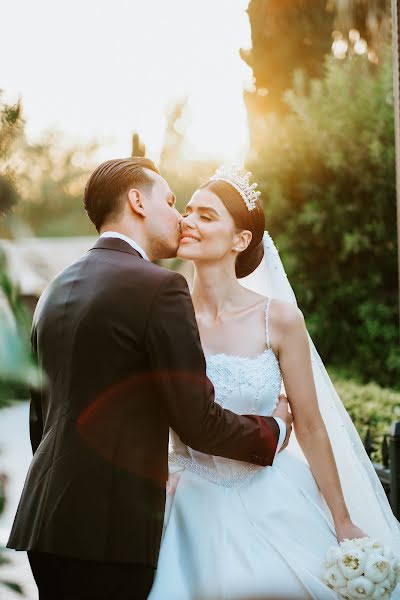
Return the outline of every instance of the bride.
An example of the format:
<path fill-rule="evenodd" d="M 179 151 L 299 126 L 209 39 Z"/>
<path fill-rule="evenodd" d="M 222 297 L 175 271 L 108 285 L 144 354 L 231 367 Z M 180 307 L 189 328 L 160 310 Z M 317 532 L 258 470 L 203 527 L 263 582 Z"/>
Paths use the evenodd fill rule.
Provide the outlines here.
<path fill-rule="evenodd" d="M 382 488 L 357 433 L 335 391 L 307 332 L 274 244 L 265 230 L 264 213 L 255 184 L 250 185 L 248 176 L 235 169 L 219 169 L 209 182 L 196 191 L 186 208 L 178 257 L 193 261 L 195 270 L 192 297 L 207 365 L 207 374 L 214 385 L 216 402 L 238 413 L 273 414 L 283 383 L 293 417 L 294 432 L 288 446 L 276 455 L 272 467 L 264 468 L 233 460 L 205 455 L 186 446 L 171 432 L 170 472 L 164 530 L 155 582 L 150 596 L 150 600 L 200 600 L 270 598 L 329 600 L 338 596 L 321 581 L 322 563 L 328 547 L 343 539 L 370 536 L 377 537 L 400 554 L 400 532 Z M 399 586 L 391 598 L 400 599 Z"/>

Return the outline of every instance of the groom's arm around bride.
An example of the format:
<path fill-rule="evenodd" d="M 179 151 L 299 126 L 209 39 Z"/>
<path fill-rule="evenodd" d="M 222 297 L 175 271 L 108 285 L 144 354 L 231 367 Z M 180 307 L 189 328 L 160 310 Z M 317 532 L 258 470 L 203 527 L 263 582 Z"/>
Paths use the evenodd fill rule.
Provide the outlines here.
<path fill-rule="evenodd" d="M 188 287 L 184 278 L 177 274 L 171 274 L 162 286 L 151 310 L 146 339 L 146 346 L 151 366 L 152 380 L 168 412 L 169 425 L 179 436 L 184 443 L 194 449 L 209 454 L 218 455 L 266 466 L 272 464 L 276 449 L 278 432 L 277 424 L 273 418 L 253 415 L 241 417 L 227 410 L 223 410 L 214 400 L 214 390 L 206 375 L 205 362 Z"/>

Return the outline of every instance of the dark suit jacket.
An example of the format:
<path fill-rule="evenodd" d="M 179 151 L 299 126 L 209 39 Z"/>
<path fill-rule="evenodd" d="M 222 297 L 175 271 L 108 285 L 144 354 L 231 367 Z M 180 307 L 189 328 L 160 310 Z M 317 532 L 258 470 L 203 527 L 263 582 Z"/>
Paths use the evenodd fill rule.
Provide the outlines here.
<path fill-rule="evenodd" d="M 168 443 L 169 427 L 173 428 L 185 444 L 199 451 L 263 465 L 271 465 L 279 436 L 278 424 L 271 417 L 239 416 L 214 403 L 213 388 L 205 373 L 205 363 L 187 283 L 183 277 L 146 261 L 123 240 L 100 238 L 90 251 L 56 277 L 40 298 L 34 317 L 32 336 L 33 348 L 47 380 L 41 391 L 32 393 L 30 422 L 31 440 L 34 454 L 24 487 L 8 546 L 19 550 L 32 550 L 97 561 L 132 562 L 156 565 L 162 529 L 168 464 Z"/>

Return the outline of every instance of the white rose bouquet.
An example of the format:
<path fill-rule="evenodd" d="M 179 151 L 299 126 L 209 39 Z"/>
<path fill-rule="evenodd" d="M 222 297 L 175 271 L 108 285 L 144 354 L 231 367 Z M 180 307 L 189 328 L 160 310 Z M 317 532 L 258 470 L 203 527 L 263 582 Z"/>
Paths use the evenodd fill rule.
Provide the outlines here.
<path fill-rule="evenodd" d="M 391 549 L 374 539 L 367 537 L 351 540 L 346 539 L 337 546 L 329 548 L 324 563 L 325 571 L 322 579 L 326 585 L 337 593 L 339 597 L 348 599 L 389 600 L 393 591 L 400 580 L 400 559 L 394 555 Z"/>

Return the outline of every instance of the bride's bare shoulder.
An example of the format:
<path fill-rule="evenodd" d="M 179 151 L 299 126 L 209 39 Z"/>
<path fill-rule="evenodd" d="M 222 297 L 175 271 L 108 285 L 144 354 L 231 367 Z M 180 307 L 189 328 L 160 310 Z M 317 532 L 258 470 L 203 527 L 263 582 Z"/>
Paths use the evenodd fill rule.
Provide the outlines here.
<path fill-rule="evenodd" d="M 273 299 L 270 306 L 270 319 L 280 331 L 286 333 L 304 325 L 304 317 L 302 312 L 297 305 L 289 302 L 277 299 Z"/>

